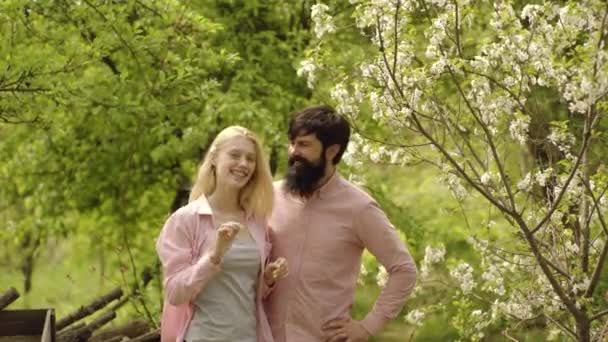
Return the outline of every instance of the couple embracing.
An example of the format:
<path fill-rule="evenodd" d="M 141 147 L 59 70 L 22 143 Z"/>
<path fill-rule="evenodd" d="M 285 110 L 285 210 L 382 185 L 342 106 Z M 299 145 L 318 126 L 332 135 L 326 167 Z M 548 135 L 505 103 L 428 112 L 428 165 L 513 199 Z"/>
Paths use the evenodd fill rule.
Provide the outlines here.
<path fill-rule="evenodd" d="M 384 325 L 398 314 L 415 284 L 416 266 L 396 230 L 373 198 L 338 174 L 336 168 L 348 144 L 350 133 L 349 123 L 331 107 L 323 105 L 306 108 L 292 115 L 288 130 L 289 146 L 288 168 L 285 179 L 274 183 L 260 142 L 254 133 L 242 127 L 232 126 L 225 129 L 215 138 L 200 167 L 187 204 L 171 215 L 163 227 L 156 246 L 163 268 L 164 304 L 161 325 L 162 342 L 310 342 L 365 341 L 380 332 Z M 388 280 L 370 312 L 360 321 L 350 318 L 363 249 L 368 250 L 388 272 Z"/>

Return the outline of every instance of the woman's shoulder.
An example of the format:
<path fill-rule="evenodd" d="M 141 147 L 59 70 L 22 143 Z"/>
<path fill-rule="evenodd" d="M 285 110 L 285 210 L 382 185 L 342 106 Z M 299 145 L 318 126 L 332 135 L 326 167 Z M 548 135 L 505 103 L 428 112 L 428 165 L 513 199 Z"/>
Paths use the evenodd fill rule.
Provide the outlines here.
<path fill-rule="evenodd" d="M 197 201 L 193 201 L 193 202 L 188 203 L 181 207 L 176 210 L 172 215 L 174 215 L 178 217 L 190 217 L 196 215 L 198 211 L 198 205 Z"/>
<path fill-rule="evenodd" d="M 177 210 L 170 214 L 166 222 L 170 225 L 178 226 L 182 226 L 186 224 L 195 220 L 197 215 L 197 207 L 196 202 L 191 202 L 177 209 Z"/>

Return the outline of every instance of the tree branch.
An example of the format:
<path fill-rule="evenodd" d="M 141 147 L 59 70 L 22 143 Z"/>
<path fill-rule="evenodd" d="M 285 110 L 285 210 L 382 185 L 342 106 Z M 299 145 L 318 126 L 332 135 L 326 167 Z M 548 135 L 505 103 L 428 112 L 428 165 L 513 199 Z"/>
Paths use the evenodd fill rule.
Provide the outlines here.
<path fill-rule="evenodd" d="M 606 310 L 601 311 L 594 315 L 589 319 L 590 321 L 591 322 L 600 318 L 608 314 L 608 309 Z"/>
<path fill-rule="evenodd" d="M 601 272 L 603 268 L 606 258 L 608 254 L 608 240 L 606 240 L 603 247 L 591 277 L 590 283 L 585 293 L 585 297 L 591 297 L 596 288 L 599 283 Z M 589 184 L 583 181 L 583 182 L 593 201 L 594 205 L 596 211 L 602 228 L 608 238 L 608 226 L 605 221 L 599 205 L 598 201 L 590 187 Z M 603 196 L 607 188 L 605 188 L 602 194 Z"/>
<path fill-rule="evenodd" d="M 455 29 L 454 27 L 455 33 L 456 45 L 459 57 L 462 59 L 463 55 L 460 38 L 460 33 L 459 29 L 460 27 L 459 12 L 458 1 L 454 0 L 453 3 L 455 7 Z"/>

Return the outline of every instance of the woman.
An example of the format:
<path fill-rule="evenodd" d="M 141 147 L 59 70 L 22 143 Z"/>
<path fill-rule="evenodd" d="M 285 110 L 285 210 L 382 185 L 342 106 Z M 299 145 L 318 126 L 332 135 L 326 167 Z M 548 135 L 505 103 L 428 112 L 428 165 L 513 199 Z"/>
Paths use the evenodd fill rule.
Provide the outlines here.
<path fill-rule="evenodd" d="M 161 326 L 161 342 L 209 342 L 213 341 L 272 342 L 272 336 L 262 304 L 262 298 L 266 296 L 273 283 L 287 274 L 287 267 L 284 259 L 280 258 L 271 263 L 266 263 L 270 248 L 266 227 L 266 218 L 270 215 L 273 201 L 272 178 L 259 141 L 253 133 L 242 127 L 232 126 L 223 130 L 214 140 L 199 169 L 197 178 L 190 194 L 189 203 L 172 214 L 165 224 L 157 242 L 157 251 L 163 266 L 164 286 L 164 305 Z"/>

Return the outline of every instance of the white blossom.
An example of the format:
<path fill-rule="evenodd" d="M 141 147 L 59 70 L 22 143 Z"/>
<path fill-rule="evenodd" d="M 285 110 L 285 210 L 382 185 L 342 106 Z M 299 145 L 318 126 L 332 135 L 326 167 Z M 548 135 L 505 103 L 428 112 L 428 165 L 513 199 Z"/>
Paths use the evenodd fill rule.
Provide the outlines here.
<path fill-rule="evenodd" d="M 331 94 L 332 99 L 336 101 L 337 103 L 336 109 L 338 113 L 343 114 L 355 116 L 358 112 L 358 107 L 356 99 L 352 96 L 346 88 L 344 84 L 340 82 L 332 89 Z"/>
<path fill-rule="evenodd" d="M 313 25 L 316 37 L 320 40 L 324 34 L 329 33 L 335 32 L 335 27 L 332 21 L 332 17 L 328 14 L 329 7 L 322 3 L 318 3 L 313 5 L 311 9 L 311 18 L 314 24 Z"/>
<path fill-rule="evenodd" d="M 357 282 L 360 285 L 364 285 L 365 283 L 365 277 L 367 276 L 368 272 L 364 264 L 361 264 L 360 269 L 360 270 Z"/>
<path fill-rule="evenodd" d="M 575 283 L 572 286 L 572 291 L 576 294 L 581 294 L 585 292 L 588 288 L 590 284 L 590 279 L 587 277 L 585 277 L 581 282 Z"/>
<path fill-rule="evenodd" d="M 540 171 L 535 175 L 535 179 L 538 184 L 543 187 L 546 186 L 547 182 L 552 175 L 553 173 L 553 169 L 551 168 L 547 168 L 546 170 Z"/>
<path fill-rule="evenodd" d="M 420 326 L 422 325 L 422 322 L 425 317 L 425 313 L 424 312 L 417 309 L 415 309 L 411 311 L 405 316 L 405 321 L 411 325 Z"/>
<path fill-rule="evenodd" d="M 461 290 L 462 290 L 463 294 L 470 294 L 476 285 L 473 276 L 473 269 L 468 263 L 462 262 L 456 267 L 450 271 L 450 275 L 456 280 L 459 285 Z"/>
<path fill-rule="evenodd" d="M 313 88 L 316 77 L 315 73 L 316 71 L 316 67 L 312 60 L 310 59 L 306 59 L 302 61 L 301 61 L 299 67 L 297 71 L 297 75 L 300 77 L 306 77 L 307 79 L 307 84 L 309 88 Z"/>
<path fill-rule="evenodd" d="M 480 178 L 481 183 L 484 185 L 489 185 L 491 181 L 491 174 L 489 172 L 485 172 Z"/>
<path fill-rule="evenodd" d="M 461 200 L 465 199 L 468 195 L 468 191 L 466 189 L 462 184 L 460 178 L 452 173 L 448 173 L 445 179 L 445 181 L 455 197 L 460 200 Z"/>
<path fill-rule="evenodd" d="M 517 187 L 520 191 L 525 192 L 529 191 L 532 184 L 533 184 L 531 175 L 529 172 L 518 182 Z"/>
<path fill-rule="evenodd" d="M 504 280 L 500 271 L 497 265 L 493 263 L 486 269 L 482 275 L 482 279 L 486 281 L 484 288 L 501 296 L 506 295 L 506 290 L 504 286 Z"/>
<path fill-rule="evenodd" d="M 511 121 L 509 128 L 510 133 L 512 138 L 517 141 L 524 146 L 528 139 L 528 133 L 529 125 L 531 120 L 530 116 L 526 116 L 522 115 Z"/>
<path fill-rule="evenodd" d="M 381 265 L 380 265 L 378 269 L 378 272 L 376 276 L 376 280 L 379 287 L 383 288 L 385 287 L 388 280 L 388 274 L 385 268 Z"/>
<path fill-rule="evenodd" d="M 428 276 L 431 267 L 435 264 L 442 262 L 444 259 L 446 251 L 444 245 L 440 244 L 436 249 L 430 245 L 425 248 L 425 255 L 421 267 L 421 276 L 424 278 Z"/>

